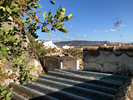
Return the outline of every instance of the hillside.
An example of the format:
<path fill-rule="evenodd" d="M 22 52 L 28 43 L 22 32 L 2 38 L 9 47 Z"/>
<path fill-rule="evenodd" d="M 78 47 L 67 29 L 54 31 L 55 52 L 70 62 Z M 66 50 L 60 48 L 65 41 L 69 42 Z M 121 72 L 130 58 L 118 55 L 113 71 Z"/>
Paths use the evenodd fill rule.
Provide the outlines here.
<path fill-rule="evenodd" d="M 65 41 L 57 42 L 53 43 L 57 45 L 58 46 L 68 45 L 71 46 L 103 46 L 104 44 L 109 45 L 118 45 L 122 42 L 116 42 L 102 41 L 80 41 L 76 40 L 74 41 Z"/>

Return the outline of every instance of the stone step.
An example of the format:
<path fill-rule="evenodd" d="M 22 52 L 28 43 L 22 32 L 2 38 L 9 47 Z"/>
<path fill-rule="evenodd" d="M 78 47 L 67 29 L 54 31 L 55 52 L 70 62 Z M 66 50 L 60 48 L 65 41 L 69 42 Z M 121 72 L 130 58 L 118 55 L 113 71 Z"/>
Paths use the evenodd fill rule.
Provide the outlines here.
<path fill-rule="evenodd" d="M 52 97 L 40 92 L 36 91 L 33 89 L 23 86 L 17 84 L 15 85 L 14 83 L 10 83 L 9 86 L 12 87 L 13 87 L 13 92 L 16 92 L 17 94 L 20 93 L 27 95 L 26 96 L 34 98 L 36 100 L 59 100 L 57 99 Z M 16 96 L 14 97 L 13 95 L 13 98 L 16 98 Z M 18 98 L 18 100 L 19 100 L 19 99 Z"/>
<path fill-rule="evenodd" d="M 19 100 L 28 100 L 28 98 L 32 99 L 33 100 L 113 100 L 114 97 L 119 88 L 123 83 L 123 81 L 126 81 L 127 77 L 128 76 L 121 76 L 115 75 L 117 76 L 111 74 L 94 72 L 80 71 L 79 70 L 77 71 L 65 69 L 55 69 L 55 71 L 50 71 L 49 70 L 48 75 L 41 75 L 41 76 L 37 78 L 37 80 L 26 84 L 25 86 L 18 85 L 14 85 L 14 83 L 10 83 L 9 87 L 13 87 L 13 91 L 14 97 L 13 95 L 13 100 L 17 100 L 19 98 L 20 98 Z M 104 78 L 107 77 L 107 79 Z M 118 78 L 118 80 L 115 79 Z"/>
<path fill-rule="evenodd" d="M 51 88 L 57 89 L 61 91 L 63 91 L 77 95 L 83 97 L 95 100 L 99 100 L 99 98 L 102 100 L 108 100 L 106 99 L 111 100 L 116 96 L 111 94 L 110 94 L 94 90 L 80 87 L 68 84 L 58 82 L 50 80 L 39 78 L 38 78 L 36 82 L 36 84 L 44 85 L 48 87 L 53 87 Z"/>
<path fill-rule="evenodd" d="M 109 87 L 102 86 L 88 83 L 80 82 L 82 81 L 77 81 L 69 79 L 62 78 L 54 76 L 46 75 L 42 75 L 39 77 L 45 79 L 59 82 L 68 84 L 80 87 L 94 90 L 103 92 L 115 95 L 118 89 L 116 89 Z"/>
<path fill-rule="evenodd" d="M 26 84 L 26 88 L 27 87 L 35 90 L 46 94 L 52 97 L 56 98 L 60 100 L 91 100 L 91 99 L 83 97 L 73 94 L 63 91 L 62 91 L 58 89 L 53 88 L 48 86 L 43 85 L 33 82 L 32 82 L 29 84 L 30 83 Z"/>
<path fill-rule="evenodd" d="M 16 100 L 30 100 L 20 95 L 13 91 L 11 91 L 13 95 L 13 98 L 11 99 Z"/>
<path fill-rule="evenodd" d="M 94 72 L 88 71 L 74 70 L 66 69 L 62 69 L 58 70 L 60 69 L 56 69 L 54 70 L 61 71 L 59 70 L 70 72 L 74 74 L 82 75 L 83 76 L 92 77 L 92 76 L 97 79 L 105 80 L 116 81 L 124 82 L 125 81 L 129 78 L 129 76 L 119 75 L 115 75 L 107 73 Z"/>
<path fill-rule="evenodd" d="M 88 77 L 82 76 L 74 74 L 66 73 L 62 73 L 54 71 L 50 71 L 49 70 L 48 75 L 55 76 L 63 78 L 70 79 L 78 81 L 83 81 L 81 82 L 89 83 L 93 84 L 98 85 L 109 87 L 111 87 L 117 89 L 123 84 L 121 83 L 117 82 L 119 83 L 113 82 L 102 80 L 95 79 Z"/>

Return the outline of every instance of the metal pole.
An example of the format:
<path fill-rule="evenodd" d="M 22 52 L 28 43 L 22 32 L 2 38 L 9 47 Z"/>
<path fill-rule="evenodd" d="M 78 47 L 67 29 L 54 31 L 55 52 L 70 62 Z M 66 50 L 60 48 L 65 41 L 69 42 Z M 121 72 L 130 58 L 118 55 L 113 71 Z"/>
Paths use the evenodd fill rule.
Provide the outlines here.
<path fill-rule="evenodd" d="M 122 23 L 120 22 L 118 22 L 118 18 L 120 17 L 115 18 L 117 19 L 117 23 L 116 23 L 119 30 L 120 36 L 122 40 L 122 44 L 124 45 L 123 39 L 121 33 L 119 26 L 119 23 Z"/>
<path fill-rule="evenodd" d="M 118 24 L 118 28 L 119 30 L 120 36 L 122 40 L 123 46 L 124 44 L 123 39 L 121 33 L 119 26 Z"/>

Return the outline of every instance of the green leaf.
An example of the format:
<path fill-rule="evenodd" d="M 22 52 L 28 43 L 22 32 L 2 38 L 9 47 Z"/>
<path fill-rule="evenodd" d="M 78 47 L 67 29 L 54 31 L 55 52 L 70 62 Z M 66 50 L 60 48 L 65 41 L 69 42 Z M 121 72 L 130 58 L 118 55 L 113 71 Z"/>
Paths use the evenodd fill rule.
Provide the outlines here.
<path fill-rule="evenodd" d="M 39 13 L 42 11 L 40 10 L 36 11 Z"/>
<path fill-rule="evenodd" d="M 17 4 L 13 3 L 11 3 L 11 8 L 13 8 L 17 7 Z"/>
<path fill-rule="evenodd" d="M 38 25 L 36 29 L 40 29 L 40 25 L 39 27 Z"/>
<path fill-rule="evenodd" d="M 1 35 L 3 32 L 3 30 L 1 30 L 0 33 Z"/>
<path fill-rule="evenodd" d="M 0 86 L 0 90 L 3 91 L 6 87 L 6 85 L 2 86 Z"/>
<path fill-rule="evenodd" d="M 13 87 L 11 87 L 10 90 L 13 90 Z"/>
<path fill-rule="evenodd" d="M 40 4 L 39 7 L 40 8 L 42 8 Z"/>
<path fill-rule="evenodd" d="M 63 8 L 61 9 L 65 12 L 66 11 L 65 8 Z"/>
<path fill-rule="evenodd" d="M 24 24 L 27 26 L 30 24 L 26 22 Z"/>
<path fill-rule="evenodd" d="M 11 100 L 13 98 L 11 97 L 7 97 L 6 100 Z"/>
<path fill-rule="evenodd" d="M 2 10 L 5 11 L 5 8 L 2 6 L 0 6 L 0 9 L 4 9 Z"/>
<path fill-rule="evenodd" d="M 9 41 L 14 42 L 16 39 L 16 37 L 12 36 L 10 36 L 9 39 Z"/>
<path fill-rule="evenodd" d="M 20 42 L 19 38 L 17 41 L 16 39 L 16 43 L 19 43 Z"/>
<path fill-rule="evenodd" d="M 16 13 L 22 9 L 20 8 L 15 8 L 14 7 L 13 12 L 17 12 Z"/>
<path fill-rule="evenodd" d="M 6 98 L 9 98 L 12 94 L 12 92 L 9 92 L 6 96 Z"/>
<path fill-rule="evenodd" d="M 48 33 L 47 31 L 47 35 L 50 35 L 49 31 Z"/>
<path fill-rule="evenodd" d="M 44 12 L 43 15 L 44 20 L 46 20 L 47 16 L 45 16 L 46 14 L 46 12 Z"/>
<path fill-rule="evenodd" d="M 24 82 L 23 85 L 26 85 L 26 82 Z"/>
<path fill-rule="evenodd" d="M 51 9 L 48 13 L 49 16 L 53 16 L 51 12 Z"/>
<path fill-rule="evenodd" d="M 7 47 L 2 47 L 1 49 L 2 51 L 6 51 L 10 49 Z"/>
<path fill-rule="evenodd" d="M 13 68 L 13 72 L 17 72 L 17 68 Z"/>
<path fill-rule="evenodd" d="M 19 61 L 18 59 L 18 63 L 22 63 L 22 62 L 21 58 Z"/>
<path fill-rule="evenodd" d="M 6 9 L 9 13 L 10 15 L 12 13 L 8 7 L 6 5 Z"/>
<path fill-rule="evenodd" d="M 14 84 L 16 85 L 16 80 L 14 80 Z"/>
<path fill-rule="evenodd" d="M 54 28 L 51 28 L 51 32 L 52 30 L 56 31 L 55 30 Z"/>
<path fill-rule="evenodd" d="M 0 47 L 2 47 L 4 45 L 0 43 Z"/>
<path fill-rule="evenodd" d="M 72 14 L 69 14 L 68 17 L 68 19 L 71 19 L 73 17 Z"/>
<path fill-rule="evenodd" d="M 5 95 L 7 92 L 7 90 L 5 90 L 1 92 L 1 95 Z"/>
<path fill-rule="evenodd" d="M 51 0 L 50 3 L 52 4 L 56 4 L 54 3 L 56 2 Z"/>

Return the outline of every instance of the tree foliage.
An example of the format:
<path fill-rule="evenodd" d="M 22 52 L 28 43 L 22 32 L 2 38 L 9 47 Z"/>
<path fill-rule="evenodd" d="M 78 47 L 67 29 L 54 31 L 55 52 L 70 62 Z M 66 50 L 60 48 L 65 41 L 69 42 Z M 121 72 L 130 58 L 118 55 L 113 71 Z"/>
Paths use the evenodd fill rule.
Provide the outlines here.
<path fill-rule="evenodd" d="M 35 40 L 35 38 L 28 33 L 27 35 L 29 39 L 28 47 L 27 50 L 31 56 L 32 56 L 36 59 L 37 59 L 41 62 L 42 66 L 44 66 L 43 63 L 44 59 L 46 55 L 47 54 L 56 52 L 56 48 L 48 48 L 44 46 L 44 41 L 40 40 Z"/>
<path fill-rule="evenodd" d="M 37 78 L 30 74 L 30 73 L 36 69 L 34 68 L 36 67 L 32 66 L 27 67 L 26 63 L 30 60 L 23 55 L 26 53 L 26 47 L 25 47 L 22 45 L 25 41 L 26 43 L 25 30 L 26 30 L 35 38 L 37 38 L 38 37 L 36 33 L 35 32 L 39 29 L 41 28 L 42 32 L 45 32 L 49 34 L 50 30 L 54 30 L 55 31 L 56 29 L 64 33 L 67 33 L 68 31 L 63 23 L 63 22 L 68 20 L 72 18 L 72 14 L 70 14 L 67 16 L 65 16 L 65 8 L 63 8 L 60 6 L 57 10 L 55 15 L 53 16 L 52 12 L 51 14 L 51 9 L 48 13 L 48 15 L 45 11 L 43 14 L 44 22 L 40 22 L 38 17 L 37 14 L 38 13 L 42 11 L 40 10 L 36 11 L 37 8 L 41 7 L 40 3 L 39 5 L 38 2 L 40 0 L 0 0 L 0 59 L 2 63 L 2 66 L 0 66 L 0 72 L 2 72 L 0 75 L 0 79 L 2 80 L 12 78 L 16 84 L 17 80 L 19 83 L 23 85 L 27 83 L 25 82 L 31 82 L 29 81 L 34 80 Z M 13 68 L 13 72 L 11 78 L 9 72 L 7 73 L 4 65 L 6 61 L 10 61 Z M 0 99 L 6 100 L 5 99 L 9 100 L 11 96 L 10 93 L 5 92 L 1 92 L 0 94 Z M 1 85 L 0 90 L 2 87 L 2 90 L 0 91 L 4 91 L 6 87 L 2 86 Z M 50 1 L 51 4 L 55 4 L 55 2 L 51 0 Z M 16 73 L 18 70 L 19 72 L 19 75 L 16 74 Z M 8 95 L 7 98 L 4 96 L 2 95 Z M 26 21 L 23 19 L 26 18 Z M 50 26 L 52 27 L 48 27 L 48 25 Z"/>

